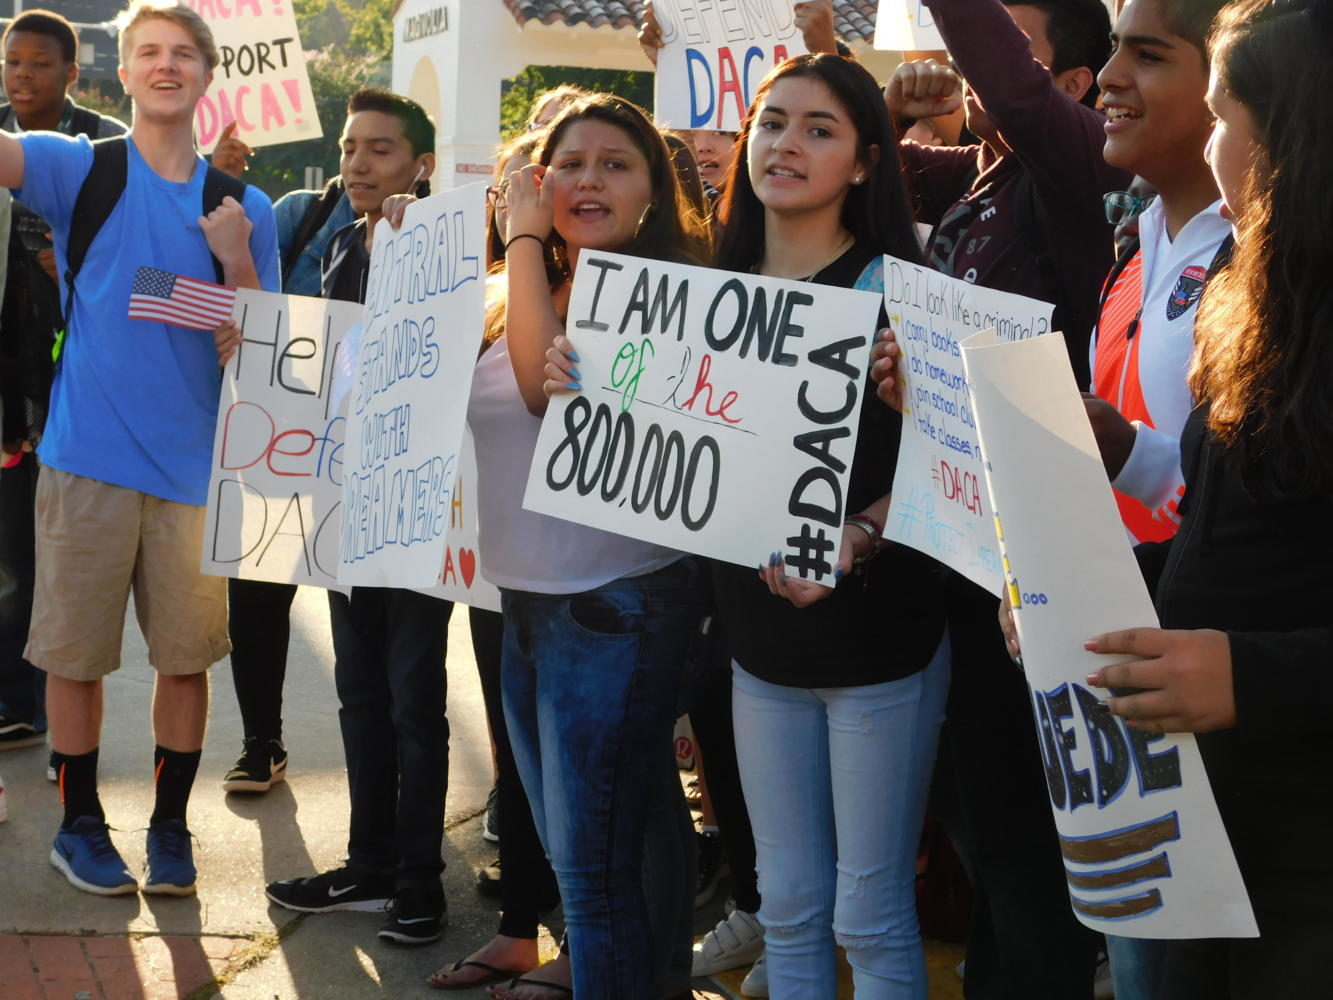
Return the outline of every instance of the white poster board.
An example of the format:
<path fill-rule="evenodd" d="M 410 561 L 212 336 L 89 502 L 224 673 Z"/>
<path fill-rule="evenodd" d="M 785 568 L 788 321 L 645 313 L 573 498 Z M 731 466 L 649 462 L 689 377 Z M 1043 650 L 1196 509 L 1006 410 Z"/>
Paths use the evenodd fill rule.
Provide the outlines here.
<path fill-rule="evenodd" d="M 332 387 L 346 333 L 362 320 L 360 305 L 239 288 L 233 314 L 242 331 L 242 344 L 225 368 L 214 445 L 202 558 L 203 573 L 246 579 L 329 587 L 336 585 L 345 421 Z"/>
<path fill-rule="evenodd" d="M 470 431 L 465 431 L 460 456 L 460 463 L 451 501 L 450 520 L 444 563 L 434 586 L 419 589 L 430 596 L 497 612 L 501 611 L 499 590 L 482 576 L 479 554 L 478 517 L 476 501 L 477 466 L 474 443 Z"/>
<path fill-rule="evenodd" d="M 1004 340 L 1025 339 L 1049 332 L 1053 305 L 971 284 L 920 265 L 885 256 L 885 308 L 902 350 L 907 373 L 904 382 L 903 428 L 892 502 L 884 536 L 932 556 L 995 595 L 1000 592 L 1003 576 L 985 484 L 960 344 L 981 329 L 996 328 Z"/>
<path fill-rule="evenodd" d="M 874 293 L 585 251 L 579 263 L 565 327 L 577 353 L 584 392 L 553 396 L 541 429 L 523 502 L 531 510 L 697 554 L 755 568 L 780 550 L 790 575 L 830 582 L 842 533 L 847 478 L 856 444 L 860 403 L 881 300 Z"/>
<path fill-rule="evenodd" d="M 935 51 L 947 49 L 944 41 L 937 28 L 931 11 L 923 0 L 879 0 L 873 47 L 879 50 L 917 51 Z"/>
<path fill-rule="evenodd" d="M 221 58 L 210 87 L 196 108 L 195 131 L 201 153 L 211 153 L 222 131 L 233 121 L 238 123 L 236 136 L 254 148 L 319 137 L 323 134 L 309 79 L 293 6 L 288 0 L 185 0 L 210 26 Z"/>
<path fill-rule="evenodd" d="M 1005 344 L 990 331 L 967 340 L 963 351 L 1007 573 L 1006 586 L 1016 619 L 1050 795 L 1074 911 L 1089 928 L 1121 936 L 1177 939 L 1257 936 L 1253 914 L 1193 735 L 1150 735 L 1128 728 L 1105 708 L 1106 691 L 1086 687 L 1086 675 L 1105 665 L 1107 657 L 1083 650 L 1085 640 L 1107 631 L 1157 624 L 1154 609 L 1124 531 L 1063 343 L 1055 336 Z"/>
<path fill-rule="evenodd" d="M 744 3 L 718 3 L 713 0 L 656 0 L 653 7 L 661 29 L 664 46 L 659 52 L 655 80 L 655 119 L 660 126 L 674 128 L 738 131 L 761 80 L 778 62 L 807 52 L 800 30 L 796 27 L 792 0 L 750 0 Z"/>
<path fill-rule="evenodd" d="M 469 391 L 484 322 L 483 252 L 485 184 L 474 184 L 415 202 L 408 208 L 399 232 L 381 220 L 374 233 L 359 351 L 348 407 L 339 584 L 411 588 L 433 586 L 444 562 Z"/>

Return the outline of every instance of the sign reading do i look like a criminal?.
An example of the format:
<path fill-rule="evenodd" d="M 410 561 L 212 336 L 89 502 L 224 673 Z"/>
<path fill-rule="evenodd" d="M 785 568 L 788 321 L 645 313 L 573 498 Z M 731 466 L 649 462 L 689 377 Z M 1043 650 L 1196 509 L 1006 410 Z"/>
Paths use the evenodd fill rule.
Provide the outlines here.
<path fill-rule="evenodd" d="M 291 0 L 184 0 L 210 25 L 220 58 L 212 84 L 196 108 L 195 130 L 201 152 L 211 153 L 224 129 L 234 120 L 238 125 L 236 136 L 254 148 L 317 137 L 323 134 L 309 79 Z"/>
<path fill-rule="evenodd" d="M 528 509 L 662 545 L 751 567 L 781 550 L 788 574 L 830 584 L 842 533 L 847 480 L 856 444 L 861 398 L 881 299 L 873 293 L 588 251 L 580 257 L 566 323 L 584 385 L 583 392 L 554 394 L 542 425 L 523 503 Z"/>
<path fill-rule="evenodd" d="M 362 337 L 349 400 L 339 584 L 409 588 L 433 586 L 445 564 L 446 546 L 470 387 L 484 322 L 484 272 L 481 261 L 484 230 L 485 186 L 477 183 L 410 204 L 397 232 L 381 219 L 375 231 L 368 275 Z"/>
<path fill-rule="evenodd" d="M 1106 708 L 1104 691 L 1086 687 L 1086 676 L 1109 661 L 1082 648 L 1086 638 L 1109 631 L 1157 625 L 1153 604 L 1131 551 L 1062 341 L 1052 336 L 1008 344 L 986 331 L 961 345 L 1006 569 L 1006 589 L 1017 624 L 1048 789 L 1073 908 L 1081 921 L 1097 930 L 1128 937 L 1171 938 L 1255 937 L 1258 928 L 1193 735 L 1153 734 L 1129 728 Z"/>
<path fill-rule="evenodd" d="M 749 0 L 743 3 L 720 4 L 709 0 L 655 0 L 654 10 L 661 29 L 664 46 L 659 52 L 656 73 L 655 118 L 659 124 L 675 128 L 738 131 L 761 80 L 779 62 L 807 51 L 800 31 L 796 27 L 792 0 Z"/>
<path fill-rule="evenodd" d="M 999 594 L 1003 577 L 960 345 L 968 337 L 986 328 L 996 328 L 1004 340 L 1026 339 L 1049 332 L 1053 305 L 974 285 L 919 265 L 885 256 L 885 307 L 903 353 L 904 380 L 902 437 L 885 537 L 931 555 L 993 594 Z"/>

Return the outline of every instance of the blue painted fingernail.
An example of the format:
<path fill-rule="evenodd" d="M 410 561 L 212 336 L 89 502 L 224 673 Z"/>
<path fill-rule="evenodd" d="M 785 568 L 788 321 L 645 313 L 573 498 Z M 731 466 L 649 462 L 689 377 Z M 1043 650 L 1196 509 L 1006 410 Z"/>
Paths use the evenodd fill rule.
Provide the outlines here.
<path fill-rule="evenodd" d="M 581 373 L 576 369 L 571 369 L 569 373 L 570 378 L 574 380 L 581 380 Z"/>
<path fill-rule="evenodd" d="M 579 391 L 583 390 L 580 382 L 576 381 L 569 381 L 565 387 L 570 390 Z"/>
<path fill-rule="evenodd" d="M 579 363 L 581 359 L 577 353 L 572 350 L 567 352 L 567 356 L 572 362 Z"/>
<path fill-rule="evenodd" d="M 835 569 L 835 571 L 833 575 L 835 582 L 840 580 L 845 574 L 845 570 L 840 566 Z"/>

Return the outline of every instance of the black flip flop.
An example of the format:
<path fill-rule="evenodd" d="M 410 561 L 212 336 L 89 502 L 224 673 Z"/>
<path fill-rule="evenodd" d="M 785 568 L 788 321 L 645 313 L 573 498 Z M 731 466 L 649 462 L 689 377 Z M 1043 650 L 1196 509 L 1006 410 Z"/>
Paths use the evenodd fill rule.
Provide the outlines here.
<path fill-rule="evenodd" d="M 517 980 L 513 970 L 505 970 L 477 960 L 459 960 L 447 972 L 452 974 L 470 966 L 486 970 L 487 976 L 464 983 L 443 983 L 435 981 L 434 976 L 428 977 L 427 982 L 432 988 L 449 991 L 458 991 L 478 988 L 508 979 Z"/>

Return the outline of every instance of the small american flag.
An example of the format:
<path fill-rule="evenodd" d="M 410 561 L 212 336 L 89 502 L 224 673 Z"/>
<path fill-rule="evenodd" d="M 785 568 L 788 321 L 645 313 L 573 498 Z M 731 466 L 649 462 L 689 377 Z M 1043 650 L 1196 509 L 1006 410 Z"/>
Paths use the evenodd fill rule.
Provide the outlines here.
<path fill-rule="evenodd" d="M 189 329 L 212 331 L 231 318 L 236 289 L 145 266 L 138 268 L 133 283 L 129 307 L 129 318 L 166 323 Z"/>

